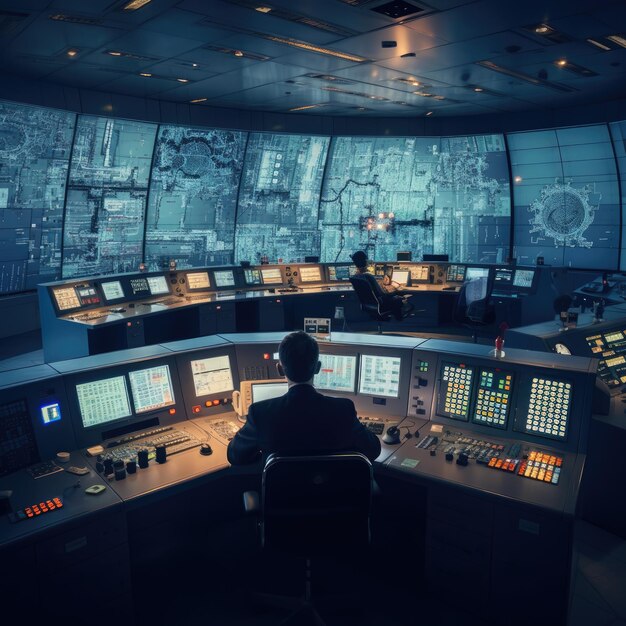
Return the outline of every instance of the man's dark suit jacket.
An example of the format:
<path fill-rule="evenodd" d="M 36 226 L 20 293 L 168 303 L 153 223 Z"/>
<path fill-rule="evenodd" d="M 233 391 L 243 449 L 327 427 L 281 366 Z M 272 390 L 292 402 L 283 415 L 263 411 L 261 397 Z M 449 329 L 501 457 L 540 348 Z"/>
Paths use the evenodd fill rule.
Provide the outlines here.
<path fill-rule="evenodd" d="M 230 442 L 227 453 L 229 462 L 234 465 L 252 463 L 273 453 L 300 455 L 333 453 L 344 451 L 353 451 L 362 453 L 372 461 L 380 454 L 381 446 L 379 439 L 358 421 L 353 402 L 348 399 L 325 396 L 317 392 L 312 385 L 300 384 L 291 387 L 284 396 L 251 404 L 246 423 Z"/>

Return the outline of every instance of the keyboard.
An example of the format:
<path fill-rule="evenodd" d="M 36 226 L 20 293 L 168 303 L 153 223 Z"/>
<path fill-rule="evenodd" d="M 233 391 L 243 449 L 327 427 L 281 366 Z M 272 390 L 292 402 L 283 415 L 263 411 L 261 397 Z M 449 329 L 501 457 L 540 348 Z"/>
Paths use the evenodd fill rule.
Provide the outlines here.
<path fill-rule="evenodd" d="M 358 420 L 370 431 L 377 435 L 382 435 L 385 429 L 386 422 L 378 418 L 374 418 L 358 416 Z"/>

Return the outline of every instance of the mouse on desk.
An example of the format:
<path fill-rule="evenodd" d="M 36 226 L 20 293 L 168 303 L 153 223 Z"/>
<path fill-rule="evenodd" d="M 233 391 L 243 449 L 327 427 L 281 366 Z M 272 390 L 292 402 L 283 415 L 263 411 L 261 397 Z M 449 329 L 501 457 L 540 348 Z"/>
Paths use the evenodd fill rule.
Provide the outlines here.
<path fill-rule="evenodd" d="M 395 426 L 390 426 L 387 430 L 385 434 L 383 435 L 382 440 L 385 443 L 391 445 L 396 445 L 400 443 L 400 432 L 399 428 Z"/>

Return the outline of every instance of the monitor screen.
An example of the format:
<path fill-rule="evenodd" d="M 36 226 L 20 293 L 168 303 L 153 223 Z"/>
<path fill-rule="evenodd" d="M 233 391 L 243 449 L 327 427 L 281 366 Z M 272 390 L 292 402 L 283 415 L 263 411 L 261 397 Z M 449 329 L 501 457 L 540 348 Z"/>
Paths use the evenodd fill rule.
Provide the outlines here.
<path fill-rule="evenodd" d="M 261 280 L 260 271 L 257 269 L 245 269 L 244 272 L 245 281 L 247 285 L 257 285 L 261 284 Z"/>
<path fill-rule="evenodd" d="M 332 265 L 328 267 L 328 275 L 330 281 L 348 281 L 351 275 L 349 266 L 336 266 Z"/>
<path fill-rule="evenodd" d="M 460 265 L 454 264 L 447 267 L 447 282 L 464 282 L 466 273 L 466 265 Z"/>
<path fill-rule="evenodd" d="M 125 297 L 123 289 L 120 281 L 112 281 L 108 282 L 103 282 L 100 286 L 106 301 L 110 302 L 111 301 L 121 299 Z"/>
<path fill-rule="evenodd" d="M 64 287 L 62 288 L 55 288 L 53 292 L 59 312 L 60 311 L 70 310 L 75 308 L 79 308 L 81 305 L 75 290 L 74 287 Z"/>
<path fill-rule="evenodd" d="M 337 391 L 352 393 L 355 391 L 356 373 L 356 356 L 325 354 L 320 354 L 319 357 L 321 364 L 320 372 L 314 377 L 314 386 L 320 390 Z"/>
<path fill-rule="evenodd" d="M 100 304 L 100 300 L 99 296 L 94 286 L 89 285 L 76 286 L 76 292 L 82 305 Z"/>
<path fill-rule="evenodd" d="M 191 272 L 186 275 L 188 289 L 191 290 L 202 289 L 206 289 L 210 288 L 210 282 L 208 272 Z"/>
<path fill-rule="evenodd" d="M 485 368 L 479 370 L 478 389 L 472 419 L 474 423 L 505 429 L 510 409 L 513 380 L 512 373 L 496 369 L 489 369 Z"/>
<path fill-rule="evenodd" d="M 397 398 L 399 394 L 401 359 L 400 357 L 388 357 L 364 354 L 361 358 L 359 393 L 380 396 L 393 397 Z"/>
<path fill-rule="evenodd" d="M 138 295 L 141 296 L 150 294 L 150 288 L 148 282 L 146 278 L 133 278 L 135 279 L 130 279 L 130 283 L 132 294 L 136 296 Z"/>
<path fill-rule="evenodd" d="M 626 358 L 622 355 L 616 355 L 605 359 L 600 360 L 598 364 L 597 373 L 598 377 L 610 388 L 615 388 L 622 384 L 626 383 Z"/>
<path fill-rule="evenodd" d="M 56 422 L 62 419 L 61 411 L 59 402 L 49 402 L 40 406 L 40 411 L 41 419 L 43 424 L 48 424 Z"/>
<path fill-rule="evenodd" d="M 283 396 L 288 390 L 288 383 L 256 383 L 251 386 L 252 398 L 252 403 Z"/>
<path fill-rule="evenodd" d="M 509 268 L 495 268 L 494 285 L 497 286 L 507 285 L 511 283 L 513 275 L 513 270 Z"/>
<path fill-rule="evenodd" d="M 446 417 L 457 420 L 468 421 L 470 402 L 473 386 L 474 369 L 463 364 L 447 363 L 443 362 L 441 367 L 440 374 L 440 383 L 437 407 L 437 414 Z"/>
<path fill-rule="evenodd" d="M 534 275 L 535 274 L 534 270 L 523 270 L 517 269 L 514 274 L 513 283 L 513 287 L 524 288 L 531 288 L 532 286 Z"/>
<path fill-rule="evenodd" d="M 131 416 L 130 404 L 126 381 L 124 376 L 117 376 L 75 385 L 82 423 L 85 428 L 102 425 L 113 421 Z"/>
<path fill-rule="evenodd" d="M 208 358 L 195 360 L 190 362 L 196 398 L 220 393 L 231 392 L 234 388 L 229 355 Z"/>
<path fill-rule="evenodd" d="M 216 271 L 213 273 L 216 287 L 220 288 L 231 287 L 235 286 L 234 274 L 232 270 L 227 270 L 225 271 Z"/>
<path fill-rule="evenodd" d="M 488 278 L 489 274 L 489 268 L 467 267 L 466 272 L 466 280 L 468 281 L 476 279 L 484 278 Z"/>
<path fill-rule="evenodd" d="M 141 413 L 158 409 L 173 405 L 175 402 L 174 394 L 168 365 L 162 365 L 140 370 L 128 372 L 130 381 L 134 407 L 136 413 Z"/>
<path fill-rule="evenodd" d="M 282 283 L 282 276 L 279 268 L 261 268 L 261 273 L 263 284 L 271 284 Z"/>
<path fill-rule="evenodd" d="M 422 282 L 428 282 L 430 274 L 430 269 L 428 265 L 420 265 L 416 266 L 412 266 L 410 270 L 410 275 L 412 280 Z"/>
<path fill-rule="evenodd" d="M 300 274 L 300 278 L 302 283 L 315 282 L 320 282 L 322 279 L 321 272 L 321 268 L 318 266 L 306 267 L 308 266 L 302 266 L 299 268 Z"/>
<path fill-rule="evenodd" d="M 169 293 L 169 287 L 165 276 L 161 275 L 161 276 L 148 277 L 147 280 L 149 287 L 151 295 L 158 295 L 165 294 Z"/>
<path fill-rule="evenodd" d="M 565 440 L 567 435 L 568 422 L 573 390 L 571 383 L 551 378 L 537 376 L 532 378 L 529 399 L 528 411 L 523 426 L 524 431 L 531 434 L 556 439 Z"/>
<path fill-rule="evenodd" d="M 409 280 L 410 272 L 407 270 L 400 270 L 394 269 L 392 275 L 392 282 L 402 285 L 407 285 Z"/>

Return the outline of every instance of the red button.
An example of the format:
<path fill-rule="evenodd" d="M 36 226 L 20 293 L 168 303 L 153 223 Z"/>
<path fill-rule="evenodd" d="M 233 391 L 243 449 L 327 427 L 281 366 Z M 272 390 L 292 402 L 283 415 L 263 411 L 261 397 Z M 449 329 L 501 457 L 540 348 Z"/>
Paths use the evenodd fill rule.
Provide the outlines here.
<path fill-rule="evenodd" d="M 169 414 L 172 415 L 176 414 L 176 409 L 174 408 L 170 408 L 169 410 Z"/>
<path fill-rule="evenodd" d="M 201 407 L 199 406 L 193 406 L 192 408 L 192 412 L 195 413 L 200 413 L 201 409 Z"/>

